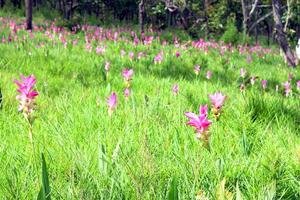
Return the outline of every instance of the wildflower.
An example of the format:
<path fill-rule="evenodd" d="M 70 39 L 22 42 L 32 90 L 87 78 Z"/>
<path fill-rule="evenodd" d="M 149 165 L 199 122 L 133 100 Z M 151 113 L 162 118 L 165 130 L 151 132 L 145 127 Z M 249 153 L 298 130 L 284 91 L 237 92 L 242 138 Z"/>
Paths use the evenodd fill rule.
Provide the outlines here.
<path fill-rule="evenodd" d="M 134 54 L 135 53 L 131 52 L 129 54 L 130 59 L 133 60 L 134 58 Z"/>
<path fill-rule="evenodd" d="M 15 83 L 18 87 L 17 92 L 21 93 L 15 97 L 19 102 L 19 109 L 17 109 L 21 112 L 23 112 L 24 116 L 28 121 L 30 116 L 30 115 L 33 111 L 34 107 L 34 102 L 36 95 L 37 97 L 39 93 L 33 89 L 36 83 L 36 78 L 32 75 L 25 77 L 24 75 L 20 75 L 21 79 L 21 83 L 19 80 L 14 80 Z"/>
<path fill-rule="evenodd" d="M 144 55 L 144 53 L 143 52 L 139 52 L 137 56 L 137 59 L 141 59 Z"/>
<path fill-rule="evenodd" d="M 253 61 L 252 57 L 250 56 L 252 55 L 247 55 L 247 62 L 250 63 Z"/>
<path fill-rule="evenodd" d="M 200 70 L 200 66 L 196 65 L 194 68 L 194 72 L 197 76 L 199 74 Z"/>
<path fill-rule="evenodd" d="M 131 92 L 129 88 L 125 88 L 124 93 L 125 98 L 127 101 L 129 97 L 131 93 Z"/>
<path fill-rule="evenodd" d="M 226 100 L 227 96 L 223 96 L 221 92 L 217 92 L 214 94 L 209 94 L 209 97 L 211 101 L 213 108 L 213 112 L 215 119 L 218 119 L 219 118 L 221 109 L 224 104 L 225 100 Z"/>
<path fill-rule="evenodd" d="M 243 92 L 244 92 L 246 87 L 245 86 L 243 83 L 241 84 L 240 85 L 240 91 Z"/>
<path fill-rule="evenodd" d="M 105 64 L 105 69 L 106 73 L 108 73 L 110 69 L 110 62 L 106 61 Z"/>
<path fill-rule="evenodd" d="M 285 96 L 289 96 L 289 95 L 292 91 L 291 87 L 290 82 L 287 82 L 283 83 L 283 85 L 285 90 L 284 93 L 285 91 Z"/>
<path fill-rule="evenodd" d="M 105 48 L 101 47 L 96 47 L 96 54 L 100 55 L 104 53 L 105 52 Z"/>
<path fill-rule="evenodd" d="M 120 53 L 122 57 L 124 57 L 126 53 L 124 50 L 120 50 L 122 51 Z"/>
<path fill-rule="evenodd" d="M 123 76 L 125 80 L 125 82 L 127 85 L 128 88 L 129 86 L 130 80 L 132 79 L 133 71 L 133 69 L 124 69 L 122 73 Z"/>
<path fill-rule="evenodd" d="M 210 124 L 211 126 L 212 121 L 208 120 L 207 117 L 207 105 L 205 106 L 201 106 L 200 109 L 200 114 L 198 115 L 195 114 L 190 112 L 186 112 L 185 115 L 190 121 L 186 124 L 195 128 L 196 136 L 197 139 L 203 139 L 207 144 L 208 142 L 209 136 L 208 131 Z"/>
<path fill-rule="evenodd" d="M 178 51 L 176 51 L 175 55 L 176 57 L 180 57 L 181 55 L 182 54 Z"/>
<path fill-rule="evenodd" d="M 176 96 L 178 94 L 179 88 L 178 84 L 175 84 L 172 88 L 173 94 Z"/>
<path fill-rule="evenodd" d="M 137 45 L 139 44 L 139 40 L 137 36 L 135 36 L 134 39 L 134 45 L 138 46 Z"/>
<path fill-rule="evenodd" d="M 257 78 L 256 76 L 251 76 L 250 81 L 251 85 L 254 85 Z"/>
<path fill-rule="evenodd" d="M 261 81 L 262 87 L 264 90 L 265 90 L 267 86 L 267 80 L 263 80 Z"/>
<path fill-rule="evenodd" d="M 108 110 L 109 116 L 111 116 L 116 107 L 117 103 L 117 96 L 115 92 L 113 92 L 110 96 L 110 98 L 109 96 L 107 100 Z"/>
<path fill-rule="evenodd" d="M 241 68 L 240 71 L 240 76 L 243 78 L 245 78 L 247 71 L 243 68 Z"/>
<path fill-rule="evenodd" d="M 297 90 L 300 90 L 300 80 L 298 80 L 296 84 L 297 84 Z"/>
<path fill-rule="evenodd" d="M 154 58 L 154 63 L 157 64 L 161 64 L 163 60 L 163 53 L 161 52 L 157 54 Z"/>
<path fill-rule="evenodd" d="M 212 72 L 211 71 L 207 71 L 206 76 L 207 79 L 210 79 L 212 76 Z"/>
<path fill-rule="evenodd" d="M 200 114 L 207 116 L 208 114 L 208 106 L 206 103 L 204 106 L 200 106 L 199 110 Z"/>

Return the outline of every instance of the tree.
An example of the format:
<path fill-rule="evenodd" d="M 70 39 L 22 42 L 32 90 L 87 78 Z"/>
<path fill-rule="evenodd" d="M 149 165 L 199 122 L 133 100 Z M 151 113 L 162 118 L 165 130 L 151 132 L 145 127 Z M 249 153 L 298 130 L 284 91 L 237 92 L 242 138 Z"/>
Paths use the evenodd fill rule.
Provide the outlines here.
<path fill-rule="evenodd" d="M 25 6 L 26 12 L 25 10 L 26 16 L 26 30 L 32 30 L 32 0 L 25 0 Z"/>
<path fill-rule="evenodd" d="M 145 7 L 145 0 L 141 0 L 139 4 L 139 16 L 140 32 L 142 36 L 144 32 L 144 23 Z"/>
<path fill-rule="evenodd" d="M 281 4 L 280 0 L 272 0 L 273 15 L 275 24 L 275 30 L 277 35 L 277 39 L 279 44 L 285 55 L 285 58 L 289 66 L 293 66 L 294 67 L 296 66 L 294 54 L 292 52 L 288 43 L 285 33 L 283 29 L 283 25 L 281 21 L 281 12 L 280 7 L 281 9 Z"/>

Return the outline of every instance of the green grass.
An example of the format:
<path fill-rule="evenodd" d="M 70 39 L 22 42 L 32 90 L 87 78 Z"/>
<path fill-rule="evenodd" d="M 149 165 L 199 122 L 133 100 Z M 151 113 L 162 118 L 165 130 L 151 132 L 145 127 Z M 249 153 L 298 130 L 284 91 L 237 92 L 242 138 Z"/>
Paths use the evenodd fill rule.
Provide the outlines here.
<path fill-rule="evenodd" d="M 235 195 L 239 190 L 244 199 L 300 199 L 300 132 L 299 95 L 296 91 L 295 81 L 300 79 L 299 69 L 287 68 L 279 55 L 271 54 L 264 59 L 254 56 L 252 64 L 246 63 L 246 56 L 227 52 L 222 59 L 214 49 L 207 54 L 194 48 L 178 49 L 183 55 L 177 59 L 174 55 L 177 49 L 172 45 L 161 46 L 156 40 L 152 46 L 139 45 L 135 47 L 132 43 L 104 41 L 101 45 L 107 46 L 105 55 L 97 55 L 94 50 L 90 53 L 85 50 L 83 33 L 70 37 L 80 37 L 78 46 L 65 48 L 60 44 L 54 45 L 40 33 L 35 32 L 36 39 L 21 43 L 0 44 L 0 85 L 3 96 L 3 104 L 0 113 L 0 199 L 33 199 L 37 197 L 42 183 L 42 161 L 40 154 L 44 153 L 47 163 L 52 199 L 168 199 L 195 199 L 196 194 L 203 191 L 209 199 L 221 199 L 221 195 L 217 191 L 222 180 L 226 179 L 225 189 Z M 220 120 L 213 123 L 210 129 L 210 152 L 196 139 L 192 128 L 185 125 L 186 119 L 184 115 L 185 111 L 198 112 L 199 105 L 209 103 L 208 94 L 220 91 L 228 96 Z M 33 74 L 37 77 L 37 90 L 41 93 L 37 98 L 36 118 L 33 127 L 35 150 L 33 159 L 33 150 L 28 138 L 28 125 L 21 114 L 17 112 L 16 88 L 12 79 L 19 78 L 20 72 L 26 75 Z M 249 73 L 261 77 L 254 87 L 248 86 L 244 94 L 239 91 L 239 71 L 240 67 L 245 67 Z M 132 94 L 127 102 L 123 96 L 124 83 L 120 72 L 126 67 L 133 68 Z M 293 88 L 293 96 L 287 97 L 275 92 L 275 85 L 286 81 L 289 72 L 294 73 Z M 106 99 L 114 90 L 118 94 L 118 105 L 112 117 L 108 117 Z M 148 53 L 140 60 L 129 61 L 128 51 Z M 153 65 L 153 58 L 160 50 L 164 50 L 164 62 L 159 65 Z M 111 61 L 111 70 L 107 81 L 102 75 L 105 61 Z M 193 74 L 193 66 L 199 63 L 203 68 L 198 78 Z M 260 83 L 260 79 L 267 79 L 269 83 L 267 91 L 263 93 Z M 179 95 L 175 97 L 171 89 L 176 82 L 179 86 Z M 204 74 L 208 70 L 213 71 L 212 80 L 207 80 Z M 40 41 L 44 41 L 45 47 L 35 48 Z M 120 57 L 121 48 L 127 52 L 126 57 Z M 0 34 L 7 36 L 8 28 Z M 19 35 L 27 34 L 20 30 Z"/>

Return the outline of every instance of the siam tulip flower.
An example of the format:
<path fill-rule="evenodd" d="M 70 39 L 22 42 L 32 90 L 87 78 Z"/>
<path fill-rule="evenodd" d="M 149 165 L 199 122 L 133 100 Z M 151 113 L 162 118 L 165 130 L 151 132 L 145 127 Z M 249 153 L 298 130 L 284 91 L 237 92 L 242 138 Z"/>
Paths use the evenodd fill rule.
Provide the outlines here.
<path fill-rule="evenodd" d="M 175 55 L 176 57 L 180 57 L 181 55 L 182 54 L 178 51 L 176 51 Z"/>
<path fill-rule="evenodd" d="M 298 80 L 296 84 L 297 86 L 297 90 L 300 90 L 300 80 Z"/>
<path fill-rule="evenodd" d="M 207 79 L 210 79 L 212 76 L 212 72 L 211 71 L 207 71 L 206 76 Z"/>
<path fill-rule="evenodd" d="M 161 52 L 157 54 L 154 58 L 154 63 L 157 64 L 161 64 L 163 60 L 163 52 Z"/>
<path fill-rule="evenodd" d="M 129 96 L 130 96 L 131 92 L 129 88 L 125 88 L 124 92 L 125 100 L 128 100 Z"/>
<path fill-rule="evenodd" d="M 174 86 L 173 84 L 172 91 L 175 96 L 178 94 L 179 88 L 178 84 L 175 84 Z"/>
<path fill-rule="evenodd" d="M 144 53 L 143 52 L 139 52 L 137 56 L 138 59 L 141 59 L 143 57 Z"/>
<path fill-rule="evenodd" d="M 110 96 L 110 98 L 109 96 L 107 100 L 108 110 L 109 116 L 111 116 L 117 105 L 117 96 L 115 92 L 113 92 Z"/>
<path fill-rule="evenodd" d="M 92 51 L 92 47 L 90 43 L 87 43 L 86 45 L 86 49 L 89 53 L 90 52 Z"/>
<path fill-rule="evenodd" d="M 244 84 L 242 84 L 244 83 L 240 84 L 240 91 L 243 92 L 244 92 L 246 88 Z"/>
<path fill-rule="evenodd" d="M 194 68 L 194 72 L 198 77 L 200 70 L 200 66 L 198 65 L 197 64 Z"/>
<path fill-rule="evenodd" d="M 133 73 L 133 69 L 124 69 L 122 73 L 123 76 L 125 80 L 125 82 L 128 88 L 130 86 L 130 82 L 132 78 Z"/>
<path fill-rule="evenodd" d="M 264 90 L 265 90 L 267 86 L 267 80 L 263 80 L 261 81 L 262 87 Z"/>
<path fill-rule="evenodd" d="M 247 62 L 250 63 L 254 60 L 252 58 L 251 55 L 248 55 L 247 58 Z"/>
<path fill-rule="evenodd" d="M 131 52 L 129 54 L 130 59 L 133 60 L 134 58 L 134 54 L 135 53 Z"/>
<path fill-rule="evenodd" d="M 124 57 L 126 53 L 124 50 L 120 50 L 122 51 L 120 53 L 122 57 Z"/>
<path fill-rule="evenodd" d="M 203 139 L 206 144 L 208 144 L 209 136 L 208 130 L 210 125 L 211 125 L 212 121 L 208 120 L 207 117 L 207 105 L 203 106 L 201 106 L 199 110 L 200 110 L 200 115 L 196 115 L 196 114 L 190 112 L 186 112 L 185 115 L 190 121 L 186 124 L 195 128 L 196 136 L 197 139 Z"/>
<path fill-rule="evenodd" d="M 96 47 L 96 54 L 101 55 L 105 52 L 105 48 L 101 47 Z"/>
<path fill-rule="evenodd" d="M 251 85 L 254 85 L 257 78 L 256 76 L 251 76 L 250 81 Z"/>
<path fill-rule="evenodd" d="M 24 116 L 29 122 L 30 120 L 30 115 L 33 111 L 34 107 L 34 102 L 36 95 L 37 97 L 39 93 L 33 89 L 36 83 L 36 79 L 33 74 L 27 77 L 21 74 L 20 76 L 21 78 L 21 82 L 18 80 L 14 80 L 15 83 L 18 87 L 17 92 L 21 93 L 20 94 L 16 96 L 16 97 L 19 102 L 19 109 L 18 109 L 21 113 L 22 111 Z"/>
<path fill-rule="evenodd" d="M 284 93 L 285 91 L 285 96 L 289 96 L 290 95 L 292 91 L 290 82 L 287 82 L 283 83 L 283 85 L 285 90 Z"/>
<path fill-rule="evenodd" d="M 135 36 L 134 39 L 134 45 L 137 46 L 139 44 L 139 40 L 137 36 Z"/>
<path fill-rule="evenodd" d="M 208 106 L 206 103 L 204 106 L 200 106 L 199 110 L 200 114 L 207 116 L 208 114 Z"/>
<path fill-rule="evenodd" d="M 243 68 L 241 68 L 240 71 L 240 76 L 243 78 L 245 78 L 247 71 Z"/>
<path fill-rule="evenodd" d="M 75 41 L 74 39 L 72 43 L 74 47 L 75 46 L 78 44 L 78 39 L 75 39 Z"/>
<path fill-rule="evenodd" d="M 104 67 L 107 74 L 109 72 L 110 68 L 110 62 L 106 61 L 105 63 L 105 67 Z"/>
<path fill-rule="evenodd" d="M 221 109 L 224 104 L 225 100 L 226 100 L 227 96 L 223 96 L 221 92 L 217 92 L 214 94 L 210 94 L 208 95 L 211 101 L 213 108 L 213 113 L 216 120 L 219 118 Z"/>

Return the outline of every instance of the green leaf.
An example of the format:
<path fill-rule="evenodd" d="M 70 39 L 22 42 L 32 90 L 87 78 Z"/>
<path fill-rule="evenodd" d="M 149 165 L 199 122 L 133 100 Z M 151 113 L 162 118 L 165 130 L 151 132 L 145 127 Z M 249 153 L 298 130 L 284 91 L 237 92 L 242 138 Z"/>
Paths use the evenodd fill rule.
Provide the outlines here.
<path fill-rule="evenodd" d="M 242 194 L 239 188 L 238 182 L 237 181 L 236 188 L 236 200 L 243 200 Z"/>
<path fill-rule="evenodd" d="M 178 183 L 177 178 L 175 175 L 172 179 L 170 187 L 168 192 L 167 199 L 170 200 L 178 200 Z"/>
<path fill-rule="evenodd" d="M 40 190 L 38 195 L 37 200 L 51 200 L 50 193 L 50 187 L 47 168 L 46 162 L 44 156 L 44 154 L 42 154 L 42 186 Z"/>

